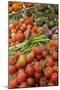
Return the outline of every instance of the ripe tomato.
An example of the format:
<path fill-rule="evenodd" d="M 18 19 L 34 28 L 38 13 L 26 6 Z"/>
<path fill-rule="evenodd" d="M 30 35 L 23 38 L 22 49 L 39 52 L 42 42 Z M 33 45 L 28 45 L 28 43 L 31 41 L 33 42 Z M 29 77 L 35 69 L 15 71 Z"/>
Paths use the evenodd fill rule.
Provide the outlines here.
<path fill-rule="evenodd" d="M 26 73 L 25 72 L 21 72 L 17 75 L 16 79 L 19 84 L 20 84 L 26 81 Z"/>
<path fill-rule="evenodd" d="M 53 71 L 52 67 L 46 67 L 44 71 L 44 74 L 46 78 L 50 78 L 53 72 Z"/>
<path fill-rule="evenodd" d="M 20 32 L 17 32 L 16 36 L 16 40 L 19 42 L 22 42 L 24 39 L 25 38 L 24 33 Z"/>
<path fill-rule="evenodd" d="M 38 61 L 40 61 L 42 57 L 41 55 L 36 55 L 37 62 Z"/>
<path fill-rule="evenodd" d="M 58 54 L 55 50 L 52 55 L 53 60 L 56 61 L 58 60 Z"/>
<path fill-rule="evenodd" d="M 16 63 L 15 65 L 17 70 L 20 69 L 21 65 L 20 67 L 20 64 Z"/>
<path fill-rule="evenodd" d="M 9 66 L 9 73 L 12 74 L 16 73 L 16 67 L 14 66 Z"/>
<path fill-rule="evenodd" d="M 17 87 L 17 82 L 15 78 L 13 81 L 12 79 L 9 83 L 9 88 L 12 88 L 10 89 L 15 88 Z"/>
<path fill-rule="evenodd" d="M 40 66 L 40 62 L 35 62 L 34 67 L 35 72 L 40 73 L 42 71 L 42 67 Z"/>
<path fill-rule="evenodd" d="M 49 83 L 48 81 L 48 86 L 54 86 L 54 83 L 50 81 Z"/>
<path fill-rule="evenodd" d="M 38 28 L 39 27 L 35 26 L 32 28 L 32 32 L 33 30 L 36 34 L 38 29 Z"/>
<path fill-rule="evenodd" d="M 46 86 L 47 82 L 47 81 L 45 77 L 41 77 L 39 82 L 40 84 L 40 86 Z"/>
<path fill-rule="evenodd" d="M 54 83 L 56 83 L 58 80 L 58 73 L 56 72 L 54 72 L 51 77 L 51 81 Z"/>
<path fill-rule="evenodd" d="M 32 25 L 30 24 L 28 25 L 27 26 L 27 30 L 31 30 L 32 29 Z"/>
<path fill-rule="evenodd" d="M 33 51 L 35 55 L 41 55 L 42 53 L 42 51 L 40 47 L 33 47 L 32 50 Z"/>
<path fill-rule="evenodd" d="M 58 72 L 58 67 L 59 66 L 55 65 L 53 67 L 54 72 Z"/>
<path fill-rule="evenodd" d="M 34 75 L 34 69 L 32 64 L 28 64 L 26 67 L 26 72 L 28 76 L 29 77 Z"/>
<path fill-rule="evenodd" d="M 35 81 L 38 83 L 40 79 L 41 75 L 40 73 L 35 72 L 34 75 Z"/>
<path fill-rule="evenodd" d="M 48 51 L 47 50 L 43 50 L 42 53 L 42 57 L 45 58 L 48 56 Z"/>
<path fill-rule="evenodd" d="M 30 86 L 34 86 L 34 82 L 35 83 L 33 78 L 28 78 L 27 80 L 27 84 Z"/>
<path fill-rule="evenodd" d="M 19 21 L 15 21 L 17 22 L 13 23 L 13 25 L 15 28 L 18 24 L 19 26 Z"/>
<path fill-rule="evenodd" d="M 9 63 L 10 65 L 14 65 L 16 62 L 15 56 L 9 56 Z"/>
<path fill-rule="evenodd" d="M 52 57 L 48 56 L 47 57 L 47 61 L 46 66 L 53 66 L 54 64 Z"/>
<path fill-rule="evenodd" d="M 20 52 L 16 52 L 15 56 L 17 60 L 19 58 L 20 54 Z"/>
<path fill-rule="evenodd" d="M 22 82 L 24 83 L 21 83 L 19 87 L 21 88 L 25 88 L 29 86 L 28 85 L 27 82 Z"/>
<path fill-rule="evenodd" d="M 33 52 L 29 53 L 26 57 L 27 62 L 30 63 L 32 62 L 34 58 L 34 54 L 32 53 Z"/>
<path fill-rule="evenodd" d="M 30 24 L 34 23 L 33 22 L 32 18 L 29 18 L 25 19 L 24 23 L 27 25 Z"/>
<path fill-rule="evenodd" d="M 20 28 L 23 32 L 24 31 L 26 30 L 26 25 L 27 24 L 23 23 Z"/>

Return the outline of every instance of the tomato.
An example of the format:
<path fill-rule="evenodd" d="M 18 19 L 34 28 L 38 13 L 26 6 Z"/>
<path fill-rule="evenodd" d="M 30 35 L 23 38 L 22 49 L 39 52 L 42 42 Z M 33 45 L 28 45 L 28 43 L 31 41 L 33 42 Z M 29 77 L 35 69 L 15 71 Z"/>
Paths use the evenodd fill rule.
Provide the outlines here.
<path fill-rule="evenodd" d="M 52 67 L 46 67 L 44 71 L 44 75 L 46 78 L 50 78 L 53 72 L 53 71 Z"/>
<path fill-rule="evenodd" d="M 18 24 L 19 26 L 19 21 L 15 21 L 17 22 L 13 23 L 13 25 L 15 28 Z"/>
<path fill-rule="evenodd" d="M 16 60 L 14 56 L 9 56 L 9 63 L 10 65 L 14 65 L 16 62 Z"/>
<path fill-rule="evenodd" d="M 32 29 L 32 25 L 30 24 L 27 25 L 27 30 L 31 30 Z"/>
<path fill-rule="evenodd" d="M 58 54 L 55 50 L 52 55 L 53 60 L 56 61 L 58 60 Z"/>
<path fill-rule="evenodd" d="M 10 31 L 12 29 L 14 29 L 14 28 L 13 24 L 10 24 L 9 27 Z"/>
<path fill-rule="evenodd" d="M 53 66 L 54 64 L 52 57 L 48 56 L 47 57 L 47 61 L 46 66 Z"/>
<path fill-rule="evenodd" d="M 33 52 L 29 53 L 26 57 L 27 62 L 30 63 L 32 62 L 34 58 L 34 54 L 32 53 Z"/>
<path fill-rule="evenodd" d="M 54 83 L 56 83 L 58 80 L 58 73 L 56 72 L 54 72 L 51 77 L 51 81 Z"/>
<path fill-rule="evenodd" d="M 28 86 L 27 82 L 24 82 L 20 84 L 19 88 L 24 88 L 28 87 Z"/>
<path fill-rule="evenodd" d="M 9 42 L 10 45 L 12 43 L 12 39 L 10 37 Z"/>
<path fill-rule="evenodd" d="M 23 68 L 18 70 L 18 74 L 22 72 L 24 73 L 25 72 Z"/>
<path fill-rule="evenodd" d="M 55 65 L 53 67 L 54 72 L 58 72 L 58 67 L 59 66 Z"/>
<path fill-rule="evenodd" d="M 35 55 L 41 55 L 42 53 L 42 51 L 40 47 L 33 47 L 32 50 L 33 51 Z"/>
<path fill-rule="evenodd" d="M 32 18 L 28 18 L 23 22 L 27 25 L 30 24 L 34 23 L 33 22 Z"/>
<path fill-rule="evenodd" d="M 16 37 L 12 37 L 12 42 L 15 43 L 16 41 Z"/>
<path fill-rule="evenodd" d="M 42 57 L 45 58 L 48 56 L 48 51 L 47 50 L 43 50 L 42 53 Z"/>
<path fill-rule="evenodd" d="M 25 38 L 24 33 L 20 32 L 17 32 L 16 36 L 16 40 L 20 42 L 22 42 L 24 39 Z"/>
<path fill-rule="evenodd" d="M 39 82 L 40 84 L 40 86 L 46 86 L 47 85 L 47 81 L 45 77 L 41 77 Z"/>
<path fill-rule="evenodd" d="M 21 72 L 17 75 L 16 79 L 19 84 L 20 84 L 26 81 L 26 73 L 25 72 Z"/>
<path fill-rule="evenodd" d="M 49 44 L 51 48 L 52 47 L 57 47 L 58 45 L 58 41 L 56 40 L 50 40 Z"/>
<path fill-rule="evenodd" d="M 32 28 L 32 32 L 33 30 L 36 34 L 38 29 L 38 28 L 39 27 L 35 26 Z"/>
<path fill-rule="evenodd" d="M 20 54 L 20 52 L 16 52 L 15 56 L 17 60 L 19 58 Z"/>
<path fill-rule="evenodd" d="M 36 55 L 37 62 L 38 61 L 40 61 L 42 57 L 41 55 Z"/>
<path fill-rule="evenodd" d="M 34 69 L 32 64 L 28 64 L 26 67 L 26 72 L 29 78 L 30 77 L 34 75 Z"/>
<path fill-rule="evenodd" d="M 48 86 L 54 86 L 54 83 L 52 82 L 48 82 Z"/>
<path fill-rule="evenodd" d="M 26 24 L 24 22 L 20 28 L 23 32 L 24 31 L 26 30 Z"/>
<path fill-rule="evenodd" d="M 27 84 L 30 86 L 34 86 L 34 84 L 35 82 L 33 78 L 28 78 L 27 80 Z"/>
<path fill-rule="evenodd" d="M 9 73 L 12 74 L 16 73 L 16 67 L 14 66 L 9 66 Z"/>
<path fill-rule="evenodd" d="M 11 29 L 11 33 L 16 33 L 16 29 Z"/>
<path fill-rule="evenodd" d="M 10 89 L 15 88 L 17 87 L 17 82 L 15 78 L 14 80 L 10 80 L 9 84 L 9 88 L 12 88 Z"/>
<path fill-rule="evenodd" d="M 20 69 L 21 65 L 20 67 L 20 64 L 16 63 L 16 65 L 15 63 L 16 69 Z"/>
<path fill-rule="evenodd" d="M 38 83 L 40 79 L 41 75 L 40 73 L 35 72 L 34 75 L 35 81 Z"/>
<path fill-rule="evenodd" d="M 42 71 L 42 67 L 40 66 L 40 62 L 35 62 L 34 67 L 35 72 L 40 73 Z"/>

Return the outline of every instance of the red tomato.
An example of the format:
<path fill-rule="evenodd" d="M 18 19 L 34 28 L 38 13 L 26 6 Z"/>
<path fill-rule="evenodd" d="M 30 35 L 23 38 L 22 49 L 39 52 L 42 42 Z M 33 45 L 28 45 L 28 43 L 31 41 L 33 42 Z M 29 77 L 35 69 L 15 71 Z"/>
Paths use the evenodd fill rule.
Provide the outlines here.
<path fill-rule="evenodd" d="M 12 37 L 12 42 L 15 43 L 16 41 L 16 37 Z"/>
<path fill-rule="evenodd" d="M 15 65 L 17 69 L 20 69 L 21 65 L 20 67 L 20 64 L 16 63 Z"/>
<path fill-rule="evenodd" d="M 17 82 L 21 84 L 22 83 L 26 81 L 26 73 L 24 72 L 20 72 L 17 76 L 16 78 Z"/>
<path fill-rule="evenodd" d="M 36 55 L 37 62 L 38 61 L 40 61 L 42 57 L 41 55 Z"/>
<path fill-rule="evenodd" d="M 34 54 L 32 53 L 33 52 L 29 53 L 26 57 L 27 62 L 30 63 L 32 62 L 34 58 Z"/>
<path fill-rule="evenodd" d="M 9 39 L 9 44 L 13 43 L 12 42 L 12 39 Z"/>
<path fill-rule="evenodd" d="M 32 50 L 33 51 L 35 55 L 41 55 L 42 53 L 42 51 L 40 47 L 33 47 Z"/>
<path fill-rule="evenodd" d="M 26 25 L 27 24 L 23 23 L 20 28 L 23 32 L 24 31 L 26 30 Z"/>
<path fill-rule="evenodd" d="M 47 66 L 53 66 L 54 64 L 52 57 L 48 56 L 47 59 L 46 67 Z"/>
<path fill-rule="evenodd" d="M 25 38 L 24 33 L 20 32 L 17 32 L 16 36 L 16 40 L 19 42 L 22 42 L 24 39 Z"/>
<path fill-rule="evenodd" d="M 16 59 L 18 59 L 20 55 L 20 52 L 16 52 L 15 57 L 16 55 Z"/>
<path fill-rule="evenodd" d="M 48 82 L 48 86 L 54 86 L 54 83 L 52 82 Z"/>
<path fill-rule="evenodd" d="M 9 66 L 9 73 L 12 74 L 16 73 L 16 67 L 14 66 Z"/>
<path fill-rule="evenodd" d="M 46 78 L 50 78 L 53 72 L 53 69 L 50 67 L 46 67 L 44 71 L 44 74 Z"/>
<path fill-rule="evenodd" d="M 35 83 L 33 78 L 28 78 L 27 80 L 27 84 L 30 86 L 34 86 L 34 82 Z"/>
<path fill-rule="evenodd" d="M 54 83 L 56 83 L 58 80 L 58 76 L 57 72 L 54 72 L 51 77 L 51 81 Z"/>
<path fill-rule="evenodd" d="M 12 79 L 9 83 L 9 88 L 12 88 L 10 89 L 15 88 L 17 87 L 17 82 L 15 78 L 13 81 Z"/>
<path fill-rule="evenodd" d="M 35 81 L 38 83 L 40 79 L 41 75 L 40 73 L 35 72 L 34 75 Z"/>
<path fill-rule="evenodd" d="M 18 87 L 23 88 L 29 87 L 28 86 L 27 82 L 22 82 L 24 83 L 20 83 L 22 84 Z"/>
<path fill-rule="evenodd" d="M 28 25 L 27 26 L 27 30 L 31 30 L 32 29 L 32 25 L 30 24 Z"/>
<path fill-rule="evenodd" d="M 42 67 L 40 66 L 40 62 L 35 62 L 34 67 L 35 72 L 40 73 L 42 71 Z"/>
<path fill-rule="evenodd" d="M 48 56 L 48 51 L 47 50 L 43 50 L 42 53 L 42 57 L 45 58 Z"/>
<path fill-rule="evenodd" d="M 55 50 L 54 53 L 52 55 L 53 60 L 56 61 L 58 60 L 58 54 Z"/>
<path fill-rule="evenodd" d="M 39 82 L 40 84 L 40 86 L 46 86 L 47 85 L 47 81 L 45 77 L 41 77 Z"/>
<path fill-rule="evenodd" d="M 29 77 L 34 75 L 34 69 L 32 64 L 28 64 L 26 67 L 26 72 Z"/>
<path fill-rule="evenodd" d="M 58 67 L 59 66 L 55 65 L 53 67 L 54 72 L 58 72 Z"/>
<path fill-rule="evenodd" d="M 9 63 L 10 65 L 14 65 L 16 62 L 15 56 L 9 56 Z"/>
<path fill-rule="evenodd" d="M 13 23 L 13 25 L 15 28 L 18 24 L 19 26 L 19 21 L 15 21 L 17 22 Z"/>
<path fill-rule="evenodd" d="M 38 28 L 39 27 L 35 26 L 32 28 L 32 32 L 33 30 L 36 34 L 38 29 Z"/>
<path fill-rule="evenodd" d="M 24 22 L 26 25 L 31 24 L 32 24 L 33 21 L 32 18 L 27 18 Z"/>

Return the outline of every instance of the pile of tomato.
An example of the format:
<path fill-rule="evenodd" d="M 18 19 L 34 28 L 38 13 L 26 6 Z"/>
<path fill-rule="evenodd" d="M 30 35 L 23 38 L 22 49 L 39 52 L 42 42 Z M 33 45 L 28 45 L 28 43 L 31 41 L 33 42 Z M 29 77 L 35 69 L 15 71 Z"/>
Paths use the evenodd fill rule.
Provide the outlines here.
<path fill-rule="evenodd" d="M 10 55 L 9 58 L 9 88 L 14 88 L 21 87 L 19 88 L 34 87 L 39 87 L 50 86 L 54 86 L 58 85 L 58 41 L 56 40 L 51 40 L 44 46 L 39 46 L 35 47 L 37 46 L 32 47 L 32 48 L 31 52 L 26 55 L 25 55 L 18 51 L 15 55 Z"/>
<path fill-rule="evenodd" d="M 36 26 L 36 24 L 34 22 L 33 18 L 29 17 L 25 17 L 23 20 L 14 22 L 14 23 L 9 25 L 9 46 L 13 46 L 17 44 L 21 43 L 26 39 L 27 39 L 32 36 L 36 34 L 40 34 L 38 33 L 42 34 L 43 32 L 43 28 L 41 27 Z"/>

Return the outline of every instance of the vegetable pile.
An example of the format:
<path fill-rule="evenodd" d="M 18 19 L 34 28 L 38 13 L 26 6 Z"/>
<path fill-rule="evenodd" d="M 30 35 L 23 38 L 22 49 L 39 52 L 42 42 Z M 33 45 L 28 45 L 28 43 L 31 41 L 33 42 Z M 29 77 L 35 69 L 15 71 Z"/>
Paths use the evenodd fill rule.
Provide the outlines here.
<path fill-rule="evenodd" d="M 51 86 L 58 85 L 58 51 L 57 47 L 58 49 L 58 44 L 56 40 L 50 40 L 48 43 L 43 46 L 33 46 L 31 52 L 30 52 L 26 55 L 25 55 L 20 52 L 16 52 L 16 54 L 14 55 L 10 55 L 9 57 L 9 79 L 10 77 L 9 81 L 9 88 L 14 88 L 19 87 L 23 88 L 28 87 L 33 87 L 37 86 L 35 87 L 39 86 L 37 87 L 42 86 Z M 11 78 L 10 75 L 12 76 Z"/>
<path fill-rule="evenodd" d="M 11 2 L 11 0 L 8 4 L 9 12 L 9 23 L 8 27 L 9 33 L 9 37 L 8 41 L 9 45 L 9 50 L 8 65 L 9 63 L 8 70 L 8 80 L 9 78 L 8 86 L 10 89 L 15 88 L 19 88 L 36 87 L 53 86 L 57 86 L 58 84 L 58 51 L 58 18 L 58 5 L 56 4 L 40 4 L 20 2 Z"/>
<path fill-rule="evenodd" d="M 13 2 L 9 1 L 8 5 L 9 3 L 9 8 L 8 6 L 9 10 L 9 14 L 14 14 L 16 12 L 21 10 L 25 8 L 32 7 L 34 5 L 31 3 L 27 3 L 17 2 Z"/>

